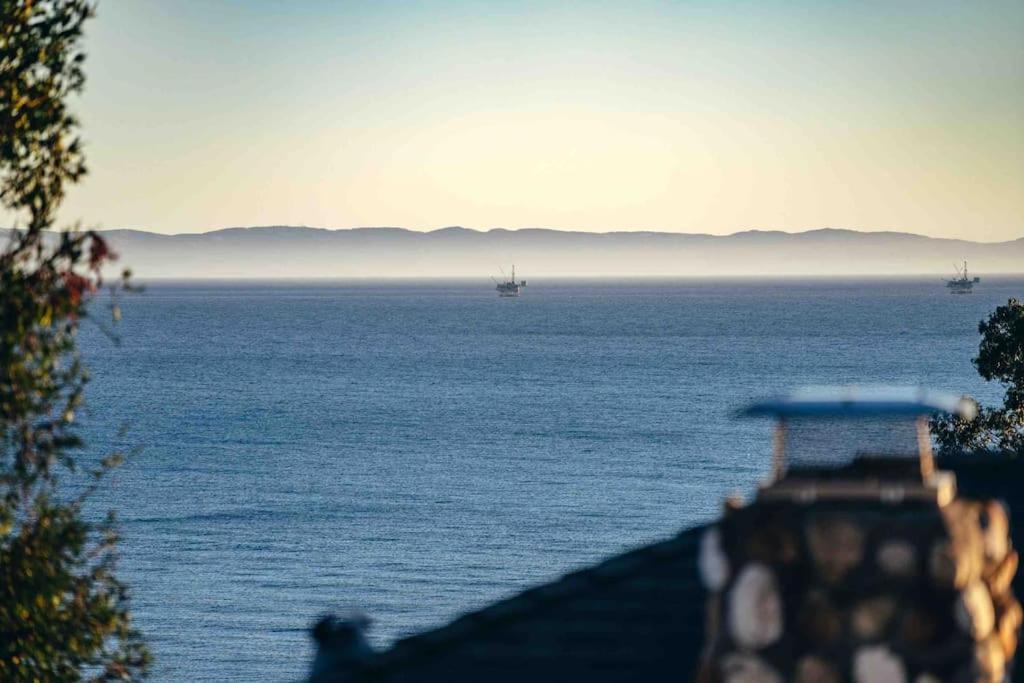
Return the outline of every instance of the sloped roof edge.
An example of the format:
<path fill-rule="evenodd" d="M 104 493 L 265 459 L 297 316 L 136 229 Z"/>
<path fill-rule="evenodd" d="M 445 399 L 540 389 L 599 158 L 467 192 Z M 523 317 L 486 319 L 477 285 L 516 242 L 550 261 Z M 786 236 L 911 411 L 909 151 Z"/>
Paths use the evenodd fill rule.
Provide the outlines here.
<path fill-rule="evenodd" d="M 530 588 L 522 592 L 477 610 L 462 615 L 446 625 L 397 640 L 389 649 L 381 651 L 365 662 L 361 668 L 364 673 L 374 676 L 415 665 L 425 659 L 441 654 L 477 636 L 578 598 L 590 596 L 613 584 L 627 581 L 650 566 L 684 557 L 695 557 L 701 533 L 706 527 L 699 526 L 684 530 L 671 538 L 639 547 L 585 568 L 571 572 L 551 582 Z"/>

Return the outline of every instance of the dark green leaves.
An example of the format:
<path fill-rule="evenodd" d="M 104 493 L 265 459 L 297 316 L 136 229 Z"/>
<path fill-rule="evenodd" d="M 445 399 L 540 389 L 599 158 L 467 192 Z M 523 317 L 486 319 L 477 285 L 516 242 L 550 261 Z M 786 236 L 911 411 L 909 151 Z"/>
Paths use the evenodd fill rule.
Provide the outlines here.
<path fill-rule="evenodd" d="M 104 474 L 122 463 L 120 452 L 92 459 L 88 467 L 77 467 L 85 446 L 74 430 L 89 376 L 79 359 L 75 337 L 93 294 L 102 286 L 103 269 L 115 257 L 101 236 L 89 231 L 49 232 L 66 188 L 85 174 L 85 163 L 78 137 L 78 123 L 68 109 L 66 98 L 82 89 L 84 56 L 80 47 L 83 23 L 91 16 L 91 6 L 82 0 L 0 0 L 0 204 L 23 221 L 0 254 L 0 681 L 134 680 L 145 675 L 150 656 L 131 622 L 127 590 L 115 575 L 117 532 L 112 515 L 102 524 L 90 524 L 81 516 L 81 507 Z M 69 501 L 57 491 L 59 478 L 81 477 L 78 496 Z"/>
<path fill-rule="evenodd" d="M 1006 304 L 999 307 L 985 320 L 978 325 L 981 337 L 978 356 L 972 361 L 983 379 L 1000 382 L 1005 388 L 1004 405 L 999 408 L 981 408 L 975 420 L 969 422 L 949 418 L 932 420 L 932 429 L 939 446 L 940 453 L 995 451 L 1019 456 L 1024 455 L 1024 303 L 1012 298 Z"/>

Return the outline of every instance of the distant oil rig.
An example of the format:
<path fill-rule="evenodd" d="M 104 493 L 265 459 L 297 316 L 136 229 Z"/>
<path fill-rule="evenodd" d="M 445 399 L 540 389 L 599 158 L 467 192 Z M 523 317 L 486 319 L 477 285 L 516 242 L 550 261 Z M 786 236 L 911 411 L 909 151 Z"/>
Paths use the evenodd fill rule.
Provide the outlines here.
<path fill-rule="evenodd" d="M 521 291 L 527 284 L 525 280 L 516 282 L 515 267 L 513 264 L 512 268 L 511 277 L 500 283 L 492 277 L 492 279 L 496 284 L 496 290 L 500 297 L 516 297 L 520 296 Z M 506 277 L 504 271 L 499 268 L 502 273 L 502 278 Z"/>
<path fill-rule="evenodd" d="M 972 293 L 974 284 L 980 283 L 980 277 L 976 276 L 972 278 L 968 275 L 967 263 L 965 259 L 963 263 L 962 269 L 954 264 L 956 272 L 956 277 L 950 280 L 946 280 L 946 285 L 952 294 L 967 294 Z"/>

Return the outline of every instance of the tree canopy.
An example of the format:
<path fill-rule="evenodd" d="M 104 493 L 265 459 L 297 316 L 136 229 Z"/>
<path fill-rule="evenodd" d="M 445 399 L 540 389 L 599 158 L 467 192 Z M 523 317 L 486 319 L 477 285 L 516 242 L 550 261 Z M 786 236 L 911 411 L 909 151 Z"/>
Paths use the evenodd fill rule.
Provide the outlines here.
<path fill-rule="evenodd" d="M 978 328 L 981 338 L 978 354 L 973 362 L 980 376 L 986 380 L 1001 383 L 1004 388 L 1004 401 L 1001 407 L 980 407 L 976 420 L 968 421 L 950 418 L 934 420 L 932 426 L 941 454 L 990 451 L 1019 456 L 1024 455 L 1024 303 L 1012 298 L 1005 305 L 999 307 L 985 320 L 981 321 Z"/>
<path fill-rule="evenodd" d="M 117 531 L 111 514 L 103 524 L 89 523 L 82 510 L 103 475 L 122 461 L 120 453 L 88 458 L 75 421 L 89 377 L 76 348 L 76 332 L 90 313 L 89 303 L 103 283 L 104 267 L 115 257 L 98 233 L 76 230 L 52 231 L 65 190 L 87 173 L 77 123 L 69 108 L 69 98 L 82 90 L 85 80 L 81 42 L 83 24 L 92 16 L 92 6 L 83 0 L 0 0 L 0 205 L 16 221 L 0 256 L 0 681 L 134 680 L 145 675 L 151 656 L 131 622 L 127 589 L 115 576 Z"/>

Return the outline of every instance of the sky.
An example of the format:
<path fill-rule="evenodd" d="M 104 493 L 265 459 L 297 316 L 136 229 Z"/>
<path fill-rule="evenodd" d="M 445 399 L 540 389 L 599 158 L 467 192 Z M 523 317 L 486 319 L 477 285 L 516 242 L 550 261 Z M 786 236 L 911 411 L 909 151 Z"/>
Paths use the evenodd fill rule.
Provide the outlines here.
<path fill-rule="evenodd" d="M 87 34 L 87 91 L 74 105 L 81 118 L 91 174 L 69 194 L 61 219 L 92 226 L 178 233 L 248 225 L 399 226 L 423 230 L 447 226 L 729 233 L 749 229 L 805 230 L 823 227 L 904 231 L 995 242 L 1024 235 L 1024 1 L 867 1 L 513 2 L 326 2 L 101 0 Z"/>

